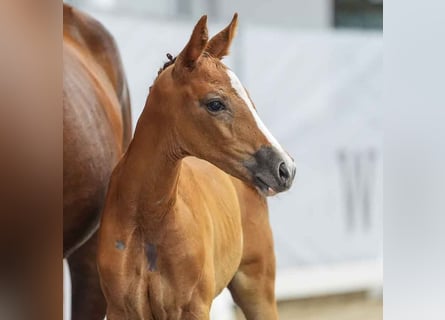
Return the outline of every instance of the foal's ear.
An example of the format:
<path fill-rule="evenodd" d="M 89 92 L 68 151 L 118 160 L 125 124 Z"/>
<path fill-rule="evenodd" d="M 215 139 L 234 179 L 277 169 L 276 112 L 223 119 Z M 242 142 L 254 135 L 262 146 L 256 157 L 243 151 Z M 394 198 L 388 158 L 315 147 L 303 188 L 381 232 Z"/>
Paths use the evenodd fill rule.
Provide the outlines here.
<path fill-rule="evenodd" d="M 179 71 L 179 69 L 187 68 L 191 70 L 195 66 L 196 62 L 199 58 L 204 50 L 206 46 L 208 41 L 207 20 L 207 16 L 205 15 L 200 18 L 200 19 L 195 26 L 189 41 L 187 44 L 178 56 L 175 63 L 175 71 Z"/>
<path fill-rule="evenodd" d="M 238 15 L 239 14 L 235 13 L 231 22 L 228 26 L 217 34 L 208 42 L 206 50 L 211 56 L 221 59 L 229 54 L 229 49 L 232 41 L 236 34 L 237 27 L 238 23 Z"/>

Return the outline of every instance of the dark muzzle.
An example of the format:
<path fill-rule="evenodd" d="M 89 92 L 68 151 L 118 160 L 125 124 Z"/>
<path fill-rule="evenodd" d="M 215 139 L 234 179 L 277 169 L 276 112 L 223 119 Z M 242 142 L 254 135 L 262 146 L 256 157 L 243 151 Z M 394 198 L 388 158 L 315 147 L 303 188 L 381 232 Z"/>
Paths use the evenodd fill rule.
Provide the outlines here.
<path fill-rule="evenodd" d="M 253 156 L 252 158 L 246 161 L 244 165 L 250 172 L 252 176 L 252 181 L 258 189 L 266 195 L 271 195 L 288 190 L 291 186 L 296 172 L 296 168 L 293 159 L 286 153 L 280 151 L 274 147 L 268 146 L 260 148 Z"/>

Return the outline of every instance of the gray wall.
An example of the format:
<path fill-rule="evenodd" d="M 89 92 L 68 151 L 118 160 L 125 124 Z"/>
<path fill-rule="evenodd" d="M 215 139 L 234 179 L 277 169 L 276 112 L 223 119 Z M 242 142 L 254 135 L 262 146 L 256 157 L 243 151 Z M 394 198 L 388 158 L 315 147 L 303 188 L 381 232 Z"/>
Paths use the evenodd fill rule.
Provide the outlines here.
<path fill-rule="evenodd" d="M 332 8 L 333 1 L 329 0 L 279 0 L 275 1 L 261 0 L 244 0 L 240 1 L 232 0 L 225 1 L 217 0 L 166 0 L 162 1 L 148 0 L 131 0 L 127 1 L 109 0 L 69 0 L 67 2 L 80 6 L 87 6 L 91 8 L 113 11 L 123 13 L 141 14 L 154 17 L 193 19 L 203 14 L 207 14 L 217 21 L 220 20 L 224 21 L 231 16 L 236 10 L 243 18 L 243 20 L 255 24 L 297 28 L 326 29 L 332 26 L 333 15 Z"/>

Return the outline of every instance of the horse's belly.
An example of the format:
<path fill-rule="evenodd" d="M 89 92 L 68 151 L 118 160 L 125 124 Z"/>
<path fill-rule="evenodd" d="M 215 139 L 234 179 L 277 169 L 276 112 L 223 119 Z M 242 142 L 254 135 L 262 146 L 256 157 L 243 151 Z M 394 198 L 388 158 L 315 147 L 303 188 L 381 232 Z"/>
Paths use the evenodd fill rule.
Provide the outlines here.
<path fill-rule="evenodd" d="M 103 206 L 110 175 L 118 159 L 118 148 L 111 146 L 107 146 L 105 141 L 99 144 L 100 139 L 95 139 L 92 137 L 88 140 L 81 139 L 81 135 L 75 143 L 65 144 L 64 149 L 64 247 L 64 251 L 69 250 L 87 239 L 91 233 L 95 230 L 98 224 L 101 210 Z"/>

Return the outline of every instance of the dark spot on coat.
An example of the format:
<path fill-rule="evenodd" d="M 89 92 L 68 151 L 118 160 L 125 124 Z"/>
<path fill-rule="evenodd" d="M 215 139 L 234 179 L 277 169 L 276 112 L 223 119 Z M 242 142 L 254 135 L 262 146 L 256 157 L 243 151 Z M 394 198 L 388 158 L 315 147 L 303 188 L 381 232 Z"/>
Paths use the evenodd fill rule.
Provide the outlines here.
<path fill-rule="evenodd" d="M 119 240 L 116 240 L 115 247 L 119 250 L 124 250 L 126 247 L 123 241 Z"/>
<path fill-rule="evenodd" d="M 147 243 L 145 247 L 145 251 L 148 263 L 148 267 L 149 271 L 157 271 L 157 265 L 156 267 L 157 257 L 157 252 L 156 245 L 151 243 Z"/>

